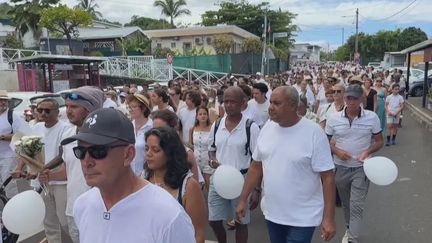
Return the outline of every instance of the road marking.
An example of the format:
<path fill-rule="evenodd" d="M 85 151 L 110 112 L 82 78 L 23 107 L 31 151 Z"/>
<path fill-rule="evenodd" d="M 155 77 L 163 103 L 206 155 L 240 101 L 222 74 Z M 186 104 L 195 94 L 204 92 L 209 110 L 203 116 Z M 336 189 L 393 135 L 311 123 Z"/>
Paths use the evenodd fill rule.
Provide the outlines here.
<path fill-rule="evenodd" d="M 205 240 L 205 243 L 217 243 L 219 242 L 215 241 Z"/>
<path fill-rule="evenodd" d="M 407 181 L 411 181 L 411 178 L 405 177 L 398 179 L 398 181 L 403 182 Z"/>

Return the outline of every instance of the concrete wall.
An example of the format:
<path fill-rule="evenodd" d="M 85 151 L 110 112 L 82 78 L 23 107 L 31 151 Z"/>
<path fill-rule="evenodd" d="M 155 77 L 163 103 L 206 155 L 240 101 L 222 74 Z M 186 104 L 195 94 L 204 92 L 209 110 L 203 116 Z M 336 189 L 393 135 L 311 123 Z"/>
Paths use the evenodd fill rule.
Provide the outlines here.
<path fill-rule="evenodd" d="M 18 91 L 18 79 L 17 72 L 14 70 L 8 71 L 10 70 L 6 70 L 4 71 L 0 71 L 0 89 L 2 90 L 6 90 L 11 92 L 16 91 Z"/>

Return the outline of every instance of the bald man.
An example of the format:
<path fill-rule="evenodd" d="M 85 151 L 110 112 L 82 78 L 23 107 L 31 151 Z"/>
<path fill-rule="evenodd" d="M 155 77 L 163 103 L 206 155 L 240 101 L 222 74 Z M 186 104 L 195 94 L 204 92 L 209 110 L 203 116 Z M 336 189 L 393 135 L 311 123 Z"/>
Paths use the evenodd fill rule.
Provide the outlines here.
<path fill-rule="evenodd" d="M 334 165 L 332 159 L 328 140 L 322 129 L 314 122 L 302 117 L 297 114 L 299 95 L 295 88 L 284 86 L 275 89 L 270 100 L 269 114 L 271 119 L 262 129 L 257 141 L 257 145 L 254 151 L 252 161 L 236 212 L 239 218 L 244 217 L 248 207 L 246 203 L 248 197 L 263 180 L 265 203 L 264 213 L 268 228 L 271 243 L 310 243 L 315 227 L 321 225 L 321 237 L 328 242 L 335 234 L 335 222 L 334 218 L 335 202 Z"/>
<path fill-rule="evenodd" d="M 249 119 L 243 116 L 241 111 L 246 101 L 244 92 L 238 87 L 229 87 L 224 93 L 223 97 L 226 116 L 214 123 L 211 129 L 209 139 L 209 150 L 210 166 L 216 168 L 220 165 L 227 165 L 232 166 L 239 170 L 243 175 L 246 175 L 251 161 L 251 154 L 255 147 L 257 138 L 259 134 L 259 126 L 255 123 L 250 123 Z M 217 193 L 213 184 L 213 180 L 211 177 L 208 197 L 209 221 L 219 243 L 227 243 L 226 232 L 223 225 L 223 221 L 228 219 L 237 206 L 238 202 L 238 198 L 230 200 L 223 198 Z M 247 225 L 250 221 L 249 211 L 246 209 L 245 217 L 241 220 L 236 220 L 236 243 L 246 243 L 248 238 L 248 230 Z M 253 198 L 255 208 L 257 206 L 260 191 L 255 191 Z M 247 131 L 247 124 L 249 124 L 250 130 L 249 141 L 250 139 L 249 148 L 245 148 L 248 140 Z"/>

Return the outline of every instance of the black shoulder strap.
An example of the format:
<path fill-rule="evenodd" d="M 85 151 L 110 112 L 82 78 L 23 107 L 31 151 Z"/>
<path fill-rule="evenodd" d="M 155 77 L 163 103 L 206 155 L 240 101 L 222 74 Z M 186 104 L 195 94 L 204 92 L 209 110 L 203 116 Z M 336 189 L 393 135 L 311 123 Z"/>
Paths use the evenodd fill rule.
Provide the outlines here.
<path fill-rule="evenodd" d="M 246 124 L 246 131 L 247 141 L 245 147 L 245 155 L 249 155 L 248 154 L 252 156 L 252 151 L 250 149 L 250 143 L 251 129 L 251 125 L 255 122 L 251 119 L 247 119 Z"/>
<path fill-rule="evenodd" d="M 7 118 L 9 123 L 11 127 L 11 134 L 13 134 L 13 125 L 12 127 L 13 123 L 13 111 L 12 109 L 8 109 L 8 111 Z"/>
<path fill-rule="evenodd" d="M 211 146 L 214 148 L 216 148 L 215 142 L 216 138 L 216 133 L 220 124 L 222 118 L 218 118 L 215 122 L 215 124 L 213 136 L 213 142 Z"/>

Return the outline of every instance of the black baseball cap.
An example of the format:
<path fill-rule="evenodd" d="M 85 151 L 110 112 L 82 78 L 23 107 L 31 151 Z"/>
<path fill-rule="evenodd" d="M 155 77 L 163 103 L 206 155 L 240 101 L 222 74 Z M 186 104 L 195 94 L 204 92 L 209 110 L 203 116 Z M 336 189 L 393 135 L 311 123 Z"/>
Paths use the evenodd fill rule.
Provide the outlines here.
<path fill-rule="evenodd" d="M 106 145 L 118 141 L 122 141 L 131 144 L 135 144 L 135 136 L 132 122 L 121 112 L 112 108 L 102 108 L 93 112 L 88 115 L 78 133 L 71 137 L 64 139 L 61 143 L 61 145 L 66 145 L 76 140 L 95 145 Z"/>

